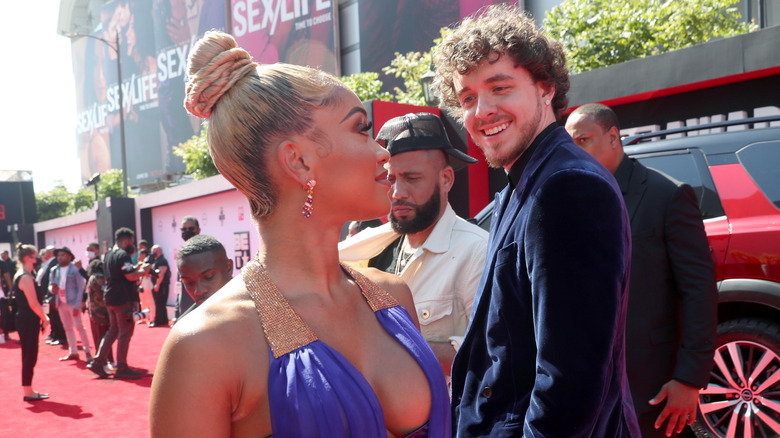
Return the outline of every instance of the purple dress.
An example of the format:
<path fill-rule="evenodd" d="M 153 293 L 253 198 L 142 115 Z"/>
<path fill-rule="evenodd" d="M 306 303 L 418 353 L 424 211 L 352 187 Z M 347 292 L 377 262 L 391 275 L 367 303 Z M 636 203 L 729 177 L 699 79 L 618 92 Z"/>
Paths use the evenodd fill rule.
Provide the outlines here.
<path fill-rule="evenodd" d="M 268 389 L 272 430 L 275 438 L 300 437 L 387 437 L 387 431 L 381 405 L 371 386 L 361 373 L 341 354 L 320 340 L 294 311 L 269 278 L 261 264 L 253 259 L 242 271 L 243 279 L 260 315 L 271 358 L 268 380 Z M 403 307 L 399 306 L 394 298 L 361 274 L 344 265 L 344 270 L 355 280 L 383 328 L 401 344 L 419 364 L 428 380 L 432 396 L 432 404 L 428 424 L 409 436 L 420 437 L 451 437 L 451 423 L 448 391 L 439 362 Z"/>

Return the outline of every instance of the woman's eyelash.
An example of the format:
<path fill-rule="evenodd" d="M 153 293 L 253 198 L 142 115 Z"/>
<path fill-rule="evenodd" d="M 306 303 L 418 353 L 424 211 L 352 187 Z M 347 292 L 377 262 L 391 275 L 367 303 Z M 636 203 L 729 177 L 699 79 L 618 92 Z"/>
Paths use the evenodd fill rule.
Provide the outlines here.
<path fill-rule="evenodd" d="M 360 128 L 360 132 L 368 132 L 373 126 L 373 122 L 371 121 L 367 123 L 367 124 Z"/>

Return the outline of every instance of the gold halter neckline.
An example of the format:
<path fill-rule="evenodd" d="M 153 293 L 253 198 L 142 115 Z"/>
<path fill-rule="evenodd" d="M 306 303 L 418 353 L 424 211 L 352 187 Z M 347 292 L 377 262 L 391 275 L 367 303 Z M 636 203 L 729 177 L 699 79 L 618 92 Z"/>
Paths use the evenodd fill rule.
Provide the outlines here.
<path fill-rule="evenodd" d="M 273 282 L 264 267 L 255 256 L 241 271 L 243 280 L 259 314 L 265 336 L 275 359 L 318 340 L 317 336 L 295 311 Z M 363 275 L 347 265 L 341 264 L 342 268 L 354 279 L 373 312 L 383 309 L 398 306 L 397 300 L 391 295 Z"/>

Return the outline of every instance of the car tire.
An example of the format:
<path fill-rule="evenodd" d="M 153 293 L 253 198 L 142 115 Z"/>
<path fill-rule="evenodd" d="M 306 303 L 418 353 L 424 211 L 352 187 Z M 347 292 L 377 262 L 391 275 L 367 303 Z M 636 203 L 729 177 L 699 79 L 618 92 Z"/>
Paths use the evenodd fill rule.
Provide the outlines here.
<path fill-rule="evenodd" d="M 700 391 L 697 420 L 691 427 L 699 438 L 726 438 L 780 436 L 780 327 L 775 323 L 764 319 L 744 318 L 724 322 L 719 325 L 714 362 L 708 387 Z"/>

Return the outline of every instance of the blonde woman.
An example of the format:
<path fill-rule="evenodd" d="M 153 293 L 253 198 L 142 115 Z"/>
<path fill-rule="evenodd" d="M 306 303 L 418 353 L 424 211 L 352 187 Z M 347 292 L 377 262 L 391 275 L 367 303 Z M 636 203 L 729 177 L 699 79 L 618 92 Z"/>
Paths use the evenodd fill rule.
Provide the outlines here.
<path fill-rule="evenodd" d="M 368 116 L 357 96 L 331 75 L 311 68 L 282 64 L 256 66 L 230 35 L 209 31 L 194 47 L 188 64 L 189 76 L 185 106 L 194 115 L 208 120 L 210 152 L 219 171 L 248 198 L 261 245 L 255 257 L 233 280 L 173 328 L 163 348 L 153 380 L 150 413 L 152 437 L 206 436 L 213 437 L 315 437 L 320 436 L 355 437 L 450 436 L 449 398 L 441 367 L 419 332 L 410 291 L 397 277 L 374 270 L 356 271 L 339 264 L 337 246 L 342 225 L 350 219 L 366 220 L 388 214 L 388 183 L 384 166 L 390 155 L 371 138 Z"/>

